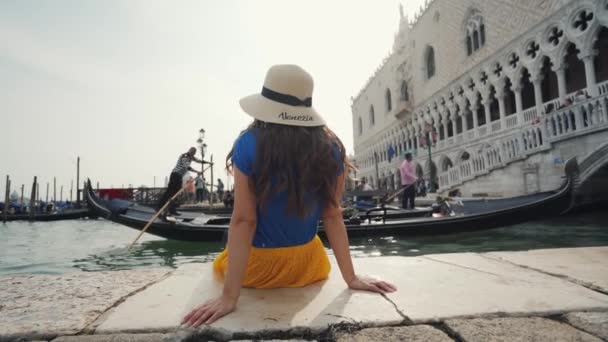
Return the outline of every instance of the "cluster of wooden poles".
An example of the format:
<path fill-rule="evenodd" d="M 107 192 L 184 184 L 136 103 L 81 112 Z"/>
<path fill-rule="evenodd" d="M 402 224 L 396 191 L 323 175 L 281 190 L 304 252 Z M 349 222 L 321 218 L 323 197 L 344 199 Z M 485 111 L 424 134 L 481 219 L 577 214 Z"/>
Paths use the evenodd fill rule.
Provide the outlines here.
<path fill-rule="evenodd" d="M 38 177 L 34 175 L 29 202 L 29 214 L 32 219 L 36 211 L 36 203 L 40 203 L 40 185 L 38 182 Z M 9 175 L 7 175 L 6 180 L 4 204 L 4 209 L 2 213 L 2 218 L 3 222 L 7 222 L 11 197 L 10 199 L 12 182 Z M 76 193 L 76 203 L 80 205 L 80 189 L 78 189 L 80 169 L 80 156 L 77 159 L 77 178 L 76 182 L 77 186 Z M 56 176 L 53 179 L 53 194 L 51 202 L 55 203 L 57 200 L 57 187 Z M 21 192 L 20 197 L 20 203 L 22 207 L 24 204 L 24 192 L 25 186 L 23 183 L 20 188 Z M 71 181 L 69 195 L 69 200 L 73 202 L 73 181 Z M 50 183 L 47 182 L 46 191 L 46 202 L 49 203 L 49 197 Z M 63 184 L 60 187 L 60 194 L 59 201 L 63 202 Z"/>

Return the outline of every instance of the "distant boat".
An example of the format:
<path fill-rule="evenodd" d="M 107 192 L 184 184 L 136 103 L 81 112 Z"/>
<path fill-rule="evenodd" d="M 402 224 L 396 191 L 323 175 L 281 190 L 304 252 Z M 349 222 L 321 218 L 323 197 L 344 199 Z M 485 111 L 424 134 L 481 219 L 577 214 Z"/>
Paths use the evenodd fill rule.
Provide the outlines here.
<path fill-rule="evenodd" d="M 7 214 L 7 221 L 45 221 L 43 222 L 52 221 L 68 220 L 79 219 L 89 217 L 97 217 L 97 215 L 92 212 L 87 208 L 83 209 L 69 209 L 62 212 L 50 213 L 43 213 L 37 212 L 32 215 L 28 213 L 18 214 Z M 3 219 L 3 217 L 0 213 L 0 223 Z"/>
<path fill-rule="evenodd" d="M 437 217 L 393 218 L 380 211 L 377 215 L 361 216 L 345 219 L 345 224 L 350 237 L 360 236 L 434 235 L 483 230 L 516 224 L 532 220 L 556 216 L 570 209 L 571 200 L 572 182 L 571 176 L 567 178 L 558 190 L 530 195 L 503 199 L 478 199 L 464 200 L 463 205 L 453 207 L 453 216 Z M 189 241 L 224 241 L 230 221 L 230 216 L 211 216 L 203 214 L 182 212 L 174 224 L 157 218 L 146 232 L 154 235 L 169 239 Z M 85 190 L 85 198 L 91 210 L 100 216 L 117 223 L 141 230 L 155 214 L 154 209 L 123 200 L 104 201 L 95 194 L 89 182 Z M 324 236 L 322 222 L 319 227 L 319 235 Z"/>

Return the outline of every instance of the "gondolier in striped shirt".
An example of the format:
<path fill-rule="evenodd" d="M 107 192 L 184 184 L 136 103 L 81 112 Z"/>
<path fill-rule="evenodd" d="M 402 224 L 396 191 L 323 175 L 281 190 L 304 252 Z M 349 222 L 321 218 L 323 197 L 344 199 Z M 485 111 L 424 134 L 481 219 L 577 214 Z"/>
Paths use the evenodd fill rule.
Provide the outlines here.
<path fill-rule="evenodd" d="M 189 171 L 195 172 L 199 175 L 203 173 L 193 169 L 190 165 L 192 161 L 203 164 L 204 162 L 195 157 L 196 151 L 196 147 L 191 147 L 188 152 L 185 153 L 180 156 L 170 176 L 168 187 L 158 203 L 157 207 L 157 211 L 161 209 L 181 188 L 184 175 Z M 175 204 L 171 203 L 169 207 L 169 213 L 173 215 L 178 215 Z M 161 217 L 165 217 L 164 213 Z"/>

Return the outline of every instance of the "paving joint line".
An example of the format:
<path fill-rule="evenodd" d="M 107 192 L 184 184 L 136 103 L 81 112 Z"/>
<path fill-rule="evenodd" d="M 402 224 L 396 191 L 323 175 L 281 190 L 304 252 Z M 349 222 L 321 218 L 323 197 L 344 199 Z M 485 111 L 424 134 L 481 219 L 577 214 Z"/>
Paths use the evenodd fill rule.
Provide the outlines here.
<path fill-rule="evenodd" d="M 566 313 L 563 314 L 555 315 L 548 316 L 544 318 L 560 323 L 567 325 L 577 330 L 584 332 L 601 340 L 606 341 L 601 337 L 596 335 L 596 334 L 585 329 L 580 327 L 578 327 L 570 323 L 566 318 Z"/>
<path fill-rule="evenodd" d="M 381 296 L 385 298 L 390 304 L 392 304 L 396 312 L 402 317 L 403 321 L 404 324 L 409 325 L 413 325 L 414 323 L 412 319 L 410 318 L 398 308 L 397 304 L 392 300 L 385 294 L 381 294 Z"/>
<path fill-rule="evenodd" d="M 99 325 L 101 324 L 100 320 L 106 318 L 107 314 L 112 310 L 116 308 L 123 303 L 129 298 L 166 279 L 170 277 L 176 270 L 171 270 L 160 277 L 139 288 L 132 291 L 119 299 L 100 313 L 95 319 L 74 335 L 82 335 L 94 333 Z"/>
<path fill-rule="evenodd" d="M 559 278 L 568 282 L 581 286 L 585 288 L 603 295 L 608 296 L 608 291 L 601 288 L 601 287 L 568 276 L 563 274 L 554 273 L 533 267 L 519 264 L 499 257 L 495 257 L 487 255 L 481 254 L 479 255 L 490 260 L 501 262 L 515 266 L 520 268 L 529 270 L 537 272 L 546 275 L 554 277 Z"/>
<path fill-rule="evenodd" d="M 450 338 L 456 342 L 466 342 L 466 340 L 456 331 L 448 326 L 445 322 L 441 321 L 441 322 L 427 324 L 429 325 L 436 329 L 441 331 L 447 335 Z"/>
<path fill-rule="evenodd" d="M 432 261 L 449 265 L 474 271 L 490 275 L 501 278 L 505 276 L 503 275 L 502 275 L 482 270 L 476 268 L 463 265 L 446 261 L 434 259 L 434 258 L 426 256 L 420 256 L 420 258 L 423 258 Z"/>

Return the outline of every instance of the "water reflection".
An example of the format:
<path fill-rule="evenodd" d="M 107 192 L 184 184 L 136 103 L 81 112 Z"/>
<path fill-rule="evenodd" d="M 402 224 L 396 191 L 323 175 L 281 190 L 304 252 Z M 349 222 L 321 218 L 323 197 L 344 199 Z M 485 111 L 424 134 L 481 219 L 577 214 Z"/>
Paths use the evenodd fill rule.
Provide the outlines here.
<path fill-rule="evenodd" d="M 131 249 L 124 247 L 113 249 L 81 259 L 74 260 L 74 267 L 78 268 L 84 271 L 127 270 L 142 267 L 159 266 L 175 268 L 181 265 L 194 262 L 212 262 L 216 255 L 220 253 L 223 248 L 221 244 L 217 243 L 195 242 L 186 242 L 170 240 L 156 240 L 154 241 L 147 241 L 141 244 L 135 246 Z"/>

